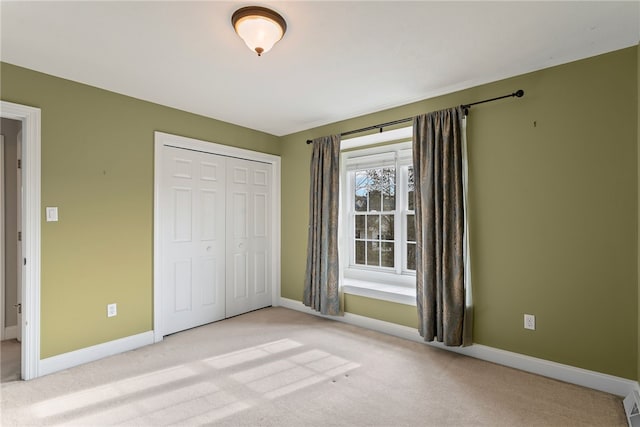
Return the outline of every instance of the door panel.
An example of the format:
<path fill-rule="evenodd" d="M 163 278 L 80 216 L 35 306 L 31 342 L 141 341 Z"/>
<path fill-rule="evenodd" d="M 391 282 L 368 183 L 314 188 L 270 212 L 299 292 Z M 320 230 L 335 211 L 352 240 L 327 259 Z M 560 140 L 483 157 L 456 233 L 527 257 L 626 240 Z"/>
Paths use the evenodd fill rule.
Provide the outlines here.
<path fill-rule="evenodd" d="M 192 300 L 192 284 L 191 263 L 191 259 L 184 259 L 173 262 L 174 273 L 171 285 L 174 296 L 174 304 L 173 311 L 175 312 L 190 311 L 192 308 L 191 304 Z"/>
<path fill-rule="evenodd" d="M 214 241 L 217 239 L 224 239 L 224 236 L 217 236 L 216 224 L 224 220 L 224 218 L 218 218 L 218 213 L 217 206 L 221 203 L 221 199 L 217 191 L 207 190 L 201 190 L 201 212 L 202 210 L 201 239 L 205 242 Z"/>
<path fill-rule="evenodd" d="M 165 335 L 225 318 L 225 225 L 224 221 L 225 211 L 225 159 L 221 156 L 164 146 L 163 159 L 162 203 L 163 217 L 162 223 L 163 307 L 163 331 Z"/>
<path fill-rule="evenodd" d="M 267 252 L 256 252 L 254 256 L 254 273 L 253 278 L 255 286 L 255 294 L 264 294 L 268 292 L 267 279 L 268 274 L 267 267 Z"/>
<path fill-rule="evenodd" d="M 215 283 L 217 272 L 216 259 L 214 257 L 203 259 L 198 269 L 198 274 L 204 283 Z M 214 306 L 217 302 L 216 293 L 216 289 L 211 286 L 205 286 L 202 290 L 202 304 L 206 306 Z"/>
<path fill-rule="evenodd" d="M 230 258 L 227 267 L 227 282 L 232 288 L 226 293 L 226 313 L 228 317 L 271 305 L 271 286 L 270 255 L 267 249 L 270 242 L 269 230 L 271 202 L 270 186 L 271 165 L 239 159 L 229 158 L 227 162 L 227 198 L 230 202 L 227 207 L 227 230 L 232 230 L 232 235 L 227 237 L 227 253 Z"/>
<path fill-rule="evenodd" d="M 173 242 L 191 242 L 192 220 L 192 192 L 190 188 L 182 188 L 174 186 L 171 190 L 173 194 L 174 204 L 174 225 Z"/>
<path fill-rule="evenodd" d="M 266 238 L 266 232 L 268 228 L 267 221 L 268 217 L 267 206 L 267 194 L 254 194 L 254 205 L 253 207 L 254 213 L 253 217 L 254 221 L 254 237 Z"/>
<path fill-rule="evenodd" d="M 244 252 L 233 254 L 233 264 L 232 274 L 230 282 L 232 285 L 231 293 L 233 300 L 237 301 L 241 299 L 246 299 L 248 296 L 247 269 L 248 271 L 247 254 Z"/>
<path fill-rule="evenodd" d="M 244 191 L 237 191 L 232 193 L 232 199 L 233 201 L 229 209 L 228 215 L 234 218 L 229 218 L 233 225 L 233 234 L 231 238 L 239 242 L 247 238 L 249 233 L 248 228 L 247 213 L 248 215 L 248 194 Z"/>

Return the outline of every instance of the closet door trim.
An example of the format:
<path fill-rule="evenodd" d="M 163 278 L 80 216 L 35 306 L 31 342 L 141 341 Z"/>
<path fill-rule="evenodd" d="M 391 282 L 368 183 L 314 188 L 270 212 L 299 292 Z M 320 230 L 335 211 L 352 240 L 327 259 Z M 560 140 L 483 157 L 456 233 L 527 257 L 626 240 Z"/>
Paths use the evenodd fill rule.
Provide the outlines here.
<path fill-rule="evenodd" d="M 160 132 L 154 132 L 154 201 L 153 286 L 153 321 L 154 341 L 159 342 L 163 340 L 162 279 L 161 225 L 162 213 L 160 206 L 162 167 L 163 146 L 168 146 L 236 158 L 265 163 L 272 165 L 271 187 L 272 191 L 271 220 L 270 224 L 272 236 L 270 250 L 272 254 L 271 263 L 272 301 L 273 306 L 279 305 L 280 287 L 280 259 L 281 213 L 280 209 L 281 203 L 280 185 L 281 175 L 281 160 L 279 156 L 219 144 Z"/>

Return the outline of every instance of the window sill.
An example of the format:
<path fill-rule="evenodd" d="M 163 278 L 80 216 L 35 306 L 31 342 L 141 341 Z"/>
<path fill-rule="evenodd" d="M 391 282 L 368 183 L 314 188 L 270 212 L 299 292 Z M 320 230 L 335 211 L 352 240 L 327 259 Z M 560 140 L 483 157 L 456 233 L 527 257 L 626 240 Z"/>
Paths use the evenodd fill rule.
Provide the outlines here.
<path fill-rule="evenodd" d="M 369 281 L 350 279 L 343 279 L 343 292 L 346 294 L 355 295 L 392 302 L 416 306 L 416 292 L 415 288 L 407 287 L 398 285 L 378 283 Z"/>

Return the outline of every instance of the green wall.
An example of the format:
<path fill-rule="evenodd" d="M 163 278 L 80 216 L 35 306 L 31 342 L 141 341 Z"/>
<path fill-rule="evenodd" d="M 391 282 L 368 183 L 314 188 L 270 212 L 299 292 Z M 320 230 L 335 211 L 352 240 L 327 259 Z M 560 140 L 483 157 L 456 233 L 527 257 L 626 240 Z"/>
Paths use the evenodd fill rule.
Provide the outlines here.
<path fill-rule="evenodd" d="M 41 357 L 45 358 L 153 329 L 152 255 L 153 249 L 153 164 L 154 130 L 275 154 L 279 154 L 278 137 L 147 102 L 3 63 L 0 67 L 2 100 L 41 108 L 42 117 L 42 202 Z M 45 206 L 58 206 L 60 220 L 56 224 L 43 221 Z M 106 318 L 106 304 L 118 303 L 118 316 Z"/>
<path fill-rule="evenodd" d="M 301 301 L 305 265 L 310 147 L 303 141 L 312 138 L 406 117 L 464 103 L 489 98 L 523 89 L 525 98 L 504 100 L 472 108 L 468 128 L 470 171 L 470 230 L 474 295 L 474 339 L 476 343 L 635 380 L 638 376 L 638 184 L 638 47 L 634 47 L 559 66 L 287 136 L 282 138 L 283 183 L 282 296 Z M 415 322 L 415 307 L 349 297 L 345 308 L 361 315 L 402 324 Z M 523 313 L 536 314 L 537 331 L 523 330 Z"/>
<path fill-rule="evenodd" d="M 390 302 L 353 295 L 345 295 L 344 302 L 344 311 L 350 313 L 362 316 L 375 318 L 383 321 L 390 322 L 410 327 L 417 328 L 418 323 L 417 312 L 415 309 L 407 310 L 407 305 L 399 303 Z"/>

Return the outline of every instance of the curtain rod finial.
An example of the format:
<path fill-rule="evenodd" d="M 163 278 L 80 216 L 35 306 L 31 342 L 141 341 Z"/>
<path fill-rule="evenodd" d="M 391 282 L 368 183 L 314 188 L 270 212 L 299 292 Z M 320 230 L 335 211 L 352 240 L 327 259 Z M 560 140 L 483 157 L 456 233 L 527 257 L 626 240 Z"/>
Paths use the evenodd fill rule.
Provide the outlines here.
<path fill-rule="evenodd" d="M 513 95 L 513 96 L 518 97 L 522 97 L 524 95 L 524 91 L 521 89 L 517 90 Z"/>

